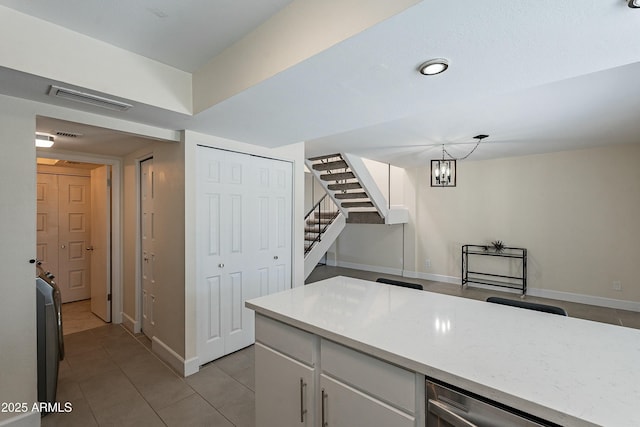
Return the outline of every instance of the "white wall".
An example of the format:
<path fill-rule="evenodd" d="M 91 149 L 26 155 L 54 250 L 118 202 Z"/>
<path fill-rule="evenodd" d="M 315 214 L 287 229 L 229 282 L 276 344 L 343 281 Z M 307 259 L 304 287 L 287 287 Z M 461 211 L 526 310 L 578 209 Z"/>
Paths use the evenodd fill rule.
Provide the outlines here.
<path fill-rule="evenodd" d="M 304 142 L 271 149 L 217 137 L 210 136 L 186 130 L 184 134 L 185 150 L 185 266 L 185 310 L 184 328 L 186 332 L 185 341 L 185 362 L 188 366 L 188 374 L 197 371 L 196 297 L 195 256 L 196 250 L 195 231 L 195 183 L 196 147 L 200 145 L 223 149 L 289 161 L 293 162 L 293 224 L 294 230 L 292 234 L 293 241 L 292 250 L 292 286 L 302 286 L 304 282 L 304 193 L 305 189 L 304 156 Z"/>
<path fill-rule="evenodd" d="M 389 207 L 389 202 L 392 206 L 405 205 L 404 193 L 405 177 L 406 174 L 403 168 L 401 168 L 369 159 L 362 158 L 363 162 L 369 171 L 380 191 L 384 196 Z"/>
<path fill-rule="evenodd" d="M 459 179 L 457 188 L 430 188 L 427 168 L 413 170 L 411 180 L 416 189 L 417 210 L 416 225 L 416 263 L 418 271 L 458 278 L 460 274 L 460 246 L 465 243 L 482 244 L 498 239 L 509 246 L 526 247 L 529 252 L 529 287 L 547 291 L 640 302 L 640 288 L 636 268 L 640 255 L 638 243 L 640 239 L 640 145 L 619 145 L 607 147 L 477 162 L 467 161 L 459 163 Z M 622 282 L 622 291 L 612 290 L 612 281 Z M 431 270 L 424 268 L 424 259 L 431 259 Z"/>
<path fill-rule="evenodd" d="M 320 183 L 313 176 L 310 172 L 304 172 L 304 182 L 305 186 L 304 191 L 304 214 L 308 213 L 314 206 L 326 193 L 324 189 Z"/>
<path fill-rule="evenodd" d="M 402 234 L 395 229 L 384 226 L 349 224 L 329 253 L 329 260 L 335 258 L 338 265 L 402 274 L 406 276 L 460 283 L 461 244 L 485 244 L 499 239 L 509 246 L 524 247 L 529 251 L 528 274 L 530 294 L 636 310 L 640 310 L 640 286 L 634 267 L 640 257 L 640 166 L 640 145 L 613 145 L 606 147 L 484 161 L 460 161 L 458 186 L 454 188 L 432 188 L 429 184 L 429 171 L 427 167 L 407 170 L 403 183 L 404 203 L 410 210 L 410 222 L 404 226 L 404 266 L 397 256 L 402 250 Z M 622 291 L 612 290 L 613 281 L 621 281 Z"/>
<path fill-rule="evenodd" d="M 390 199 L 392 206 L 403 206 L 409 209 L 410 220 L 408 224 L 387 225 L 373 224 L 347 224 L 335 243 L 328 251 L 327 263 L 352 268 L 368 270 L 400 275 L 406 270 L 413 271 L 414 267 L 413 234 L 413 228 L 411 216 L 413 212 L 412 208 L 415 195 L 412 185 L 404 169 L 362 157 L 363 162 L 378 188 L 385 198 L 387 207 Z"/>
<path fill-rule="evenodd" d="M 36 172 L 34 139 L 35 127 L 35 113 L 28 105 L 16 105 L 5 97 L 0 97 L 0 195 L 0 270 L 2 274 L 0 289 L 3 296 L 0 300 L 0 340 L 2 348 L 0 352 L 0 402 L 25 402 L 30 404 L 37 400 L 36 333 L 36 314 L 35 267 L 27 261 L 36 256 L 36 235 L 35 227 L 36 213 Z M 0 422 L 22 414 L 0 412 Z M 39 425 L 41 417 L 37 414 L 28 420 L 27 425 Z"/>

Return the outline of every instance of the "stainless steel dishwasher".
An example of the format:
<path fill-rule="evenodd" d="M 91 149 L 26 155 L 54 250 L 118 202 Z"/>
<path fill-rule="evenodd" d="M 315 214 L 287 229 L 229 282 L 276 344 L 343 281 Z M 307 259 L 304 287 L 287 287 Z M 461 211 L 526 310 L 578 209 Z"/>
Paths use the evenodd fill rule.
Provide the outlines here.
<path fill-rule="evenodd" d="M 427 400 L 426 405 L 426 427 L 519 427 L 542 426 L 554 426 L 554 424 L 535 419 L 534 417 L 518 413 L 507 408 L 503 408 L 494 403 L 470 396 L 463 391 L 456 391 L 451 388 L 427 380 L 426 385 Z"/>

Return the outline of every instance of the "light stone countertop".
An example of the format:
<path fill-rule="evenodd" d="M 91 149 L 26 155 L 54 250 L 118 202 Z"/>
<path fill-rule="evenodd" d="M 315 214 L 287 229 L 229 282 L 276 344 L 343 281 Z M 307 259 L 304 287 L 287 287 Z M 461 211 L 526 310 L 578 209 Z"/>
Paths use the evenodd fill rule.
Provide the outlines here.
<path fill-rule="evenodd" d="M 550 314 L 429 292 L 421 291 L 339 276 L 319 282 L 247 301 L 246 306 L 256 312 L 411 370 L 462 388 L 563 426 L 640 426 L 640 330 Z"/>

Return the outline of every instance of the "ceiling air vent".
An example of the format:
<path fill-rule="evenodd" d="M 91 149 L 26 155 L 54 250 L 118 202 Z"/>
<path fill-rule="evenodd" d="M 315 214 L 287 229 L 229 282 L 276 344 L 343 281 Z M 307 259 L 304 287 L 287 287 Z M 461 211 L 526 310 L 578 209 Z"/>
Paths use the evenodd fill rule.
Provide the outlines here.
<path fill-rule="evenodd" d="M 54 131 L 53 133 L 57 136 L 72 138 L 76 138 L 81 137 L 84 135 L 82 133 L 78 133 L 66 131 Z"/>
<path fill-rule="evenodd" d="M 133 105 L 88 93 L 83 92 L 67 88 L 51 85 L 49 91 L 49 96 L 61 98 L 68 100 L 79 102 L 99 107 L 117 111 L 125 111 L 130 109 Z"/>

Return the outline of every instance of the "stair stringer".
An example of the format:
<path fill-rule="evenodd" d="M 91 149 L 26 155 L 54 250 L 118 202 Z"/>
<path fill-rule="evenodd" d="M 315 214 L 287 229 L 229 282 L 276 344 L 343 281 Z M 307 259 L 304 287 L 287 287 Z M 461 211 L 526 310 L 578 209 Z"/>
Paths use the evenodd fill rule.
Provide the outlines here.
<path fill-rule="evenodd" d="M 306 279 L 311 273 L 321 259 L 338 237 L 344 228 L 345 228 L 346 222 L 345 216 L 340 212 L 323 234 L 321 240 L 314 245 L 304 259 L 304 278 Z"/>
<path fill-rule="evenodd" d="M 348 210 L 342 207 L 340 201 L 335 198 L 335 192 L 330 190 L 329 190 L 328 186 L 331 182 L 321 180 L 319 172 L 313 168 L 313 163 L 309 159 L 305 159 L 305 163 L 308 169 L 317 181 L 320 183 L 324 190 L 334 202 L 338 209 L 345 218 L 348 217 Z"/>
<path fill-rule="evenodd" d="M 352 154 L 346 153 L 341 153 L 342 158 L 347 164 L 358 180 L 363 188 L 369 196 L 369 198 L 380 215 L 385 221 L 386 224 L 389 215 L 389 211 L 386 200 L 366 166 L 361 158 Z"/>

